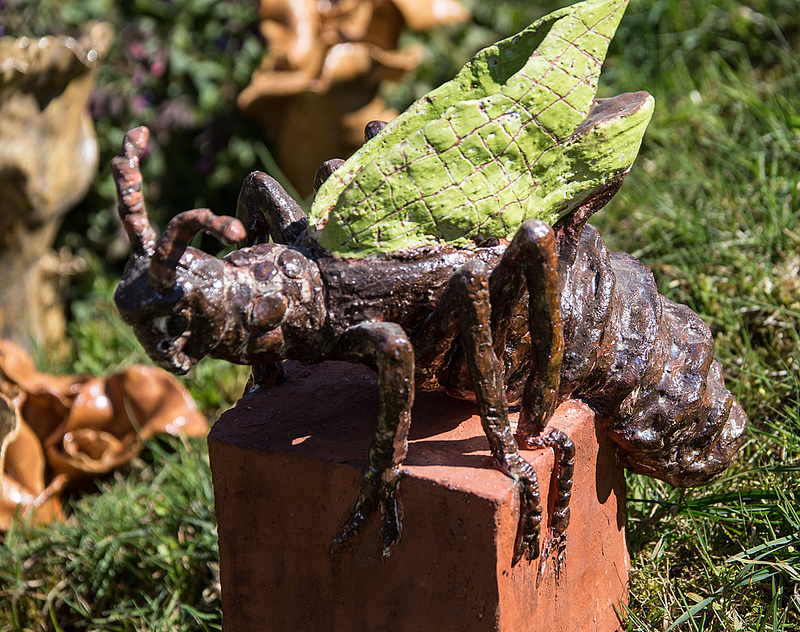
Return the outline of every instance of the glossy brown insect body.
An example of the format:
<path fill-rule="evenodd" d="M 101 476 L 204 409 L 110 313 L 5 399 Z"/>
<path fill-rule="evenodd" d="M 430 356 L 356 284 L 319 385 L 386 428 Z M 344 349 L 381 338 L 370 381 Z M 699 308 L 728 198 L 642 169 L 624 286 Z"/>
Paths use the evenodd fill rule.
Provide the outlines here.
<path fill-rule="evenodd" d="M 564 433 L 544 428 L 558 403 L 570 397 L 583 399 L 597 411 L 604 428 L 618 445 L 621 461 L 630 468 L 680 486 L 700 485 L 720 476 L 736 454 L 747 418 L 724 385 L 708 328 L 693 312 L 660 296 L 649 270 L 627 254 L 609 252 L 596 230 L 585 221 L 611 198 L 623 181 L 621 177 L 553 228 L 534 220 L 525 222 L 511 243 L 473 249 L 427 248 L 380 259 L 344 259 L 331 256 L 308 237 L 304 212 L 270 177 L 256 171 L 246 179 L 236 208 L 239 220 L 215 216 L 206 210 L 187 211 L 173 219 L 158 242 L 144 210 L 138 161 L 147 139 L 146 127 L 127 133 L 122 153 L 113 161 L 121 217 L 132 243 L 132 258 L 116 292 L 116 304 L 152 359 L 166 369 L 183 374 L 205 354 L 253 366 L 252 387 L 265 387 L 279 377 L 281 360 L 293 359 L 311 363 L 334 359 L 370 364 L 378 369 L 381 405 L 367 470 L 349 518 L 333 541 L 338 547 L 359 532 L 370 512 L 381 509 L 384 552 L 388 553 L 400 537 L 397 485 L 405 452 L 414 389 L 438 390 L 477 402 L 493 455 L 503 472 L 520 482 L 521 514 L 515 560 L 538 557 L 541 511 L 536 474 L 519 453 L 518 442 L 526 447 L 553 446 L 559 455 L 558 491 L 547 552 L 556 544 L 562 561 L 567 524 L 574 448 Z M 221 261 L 187 246 L 199 229 L 240 247 Z M 508 403 L 521 407 L 516 438 L 508 419 Z"/>

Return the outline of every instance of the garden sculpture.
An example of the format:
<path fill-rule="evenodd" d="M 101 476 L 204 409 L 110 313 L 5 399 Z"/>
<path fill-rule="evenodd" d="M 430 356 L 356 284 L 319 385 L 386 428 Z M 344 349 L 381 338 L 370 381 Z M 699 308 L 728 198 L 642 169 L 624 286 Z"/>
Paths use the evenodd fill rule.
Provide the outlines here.
<path fill-rule="evenodd" d="M 100 65 L 113 40 L 114 29 L 108 22 L 89 22 L 77 38 L 65 36 L 27 37 L 0 37 L 0 273 L 3 279 L 3 290 L 0 294 L 0 338 L 10 338 L 27 348 L 52 348 L 62 343 L 66 332 L 62 296 L 66 278 L 81 270 L 82 261 L 51 249 L 65 214 L 85 197 L 97 170 L 99 154 L 89 105 Z"/>
<path fill-rule="evenodd" d="M 367 143 L 347 161 L 328 161 L 317 174 L 318 191 L 308 216 L 267 174 L 255 172 L 244 181 L 234 220 L 197 208 L 174 217 L 158 240 L 144 209 L 139 161 L 147 139 L 146 127 L 130 131 L 113 163 L 121 217 L 132 246 L 132 257 L 115 295 L 120 312 L 157 365 L 184 374 L 205 354 L 253 366 L 252 388 L 264 388 L 280 377 L 280 361 L 344 360 L 376 366 L 380 393 L 379 419 L 360 490 L 334 543 L 336 549 L 360 532 L 368 516 L 380 508 L 383 554 L 397 544 L 401 529 L 398 489 L 415 386 L 475 401 L 498 468 L 519 483 L 521 513 L 513 562 L 539 557 L 541 509 L 536 474 L 518 449 L 552 446 L 557 453 L 557 494 L 543 560 L 555 549 L 559 566 L 563 561 L 574 453 L 569 437 L 546 426 L 558 402 L 579 397 L 596 411 L 602 428 L 616 443 L 624 466 L 682 487 L 704 484 L 721 475 L 736 454 L 747 418 L 725 387 L 708 327 L 690 310 L 659 295 L 652 274 L 632 256 L 609 251 L 587 219 L 614 195 L 631 167 L 654 104 L 646 92 L 594 99 L 601 64 L 628 0 L 590 0 L 547 16 L 517 35 L 479 52 L 453 80 L 421 99 L 388 125 L 375 122 L 366 128 Z M 240 247 L 222 260 L 187 246 L 200 229 Z M 520 407 L 516 437 L 509 420 L 509 404 Z"/>
<path fill-rule="evenodd" d="M 237 99 L 240 110 L 263 129 L 279 159 L 282 171 L 303 196 L 310 194 L 314 172 L 322 161 L 333 156 L 350 154 L 360 146 L 364 127 L 370 120 L 394 118 L 398 113 L 387 106 L 381 88 L 387 83 L 397 82 L 423 62 L 424 50 L 421 45 L 398 46 L 406 30 L 425 31 L 468 20 L 469 14 L 458 0 L 278 0 L 260 0 L 260 29 L 266 45 L 266 54 Z"/>
<path fill-rule="evenodd" d="M 39 371 L 30 355 L 19 345 L 10 340 L 0 339 L 0 533 L 20 522 L 46 523 L 64 518 L 61 501 L 62 494 L 79 492 L 88 479 L 107 474 L 136 458 L 145 440 L 157 434 L 206 436 L 209 425 L 186 389 L 175 377 L 153 366 L 133 365 L 104 377 L 44 373 Z"/>

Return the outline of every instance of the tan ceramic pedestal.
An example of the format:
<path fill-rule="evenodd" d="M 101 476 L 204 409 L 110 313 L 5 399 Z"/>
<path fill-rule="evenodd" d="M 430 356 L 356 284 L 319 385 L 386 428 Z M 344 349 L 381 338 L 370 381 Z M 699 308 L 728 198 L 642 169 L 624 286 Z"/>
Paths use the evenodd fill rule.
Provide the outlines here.
<path fill-rule="evenodd" d="M 596 436 L 592 412 L 585 405 L 571 401 L 560 407 L 552 424 L 568 432 L 576 445 L 576 462 L 565 568 L 557 582 L 549 559 L 541 581 L 537 581 L 538 561 L 510 566 L 518 516 L 518 497 L 513 482 L 493 467 L 474 406 L 439 394 L 419 393 L 413 415 L 410 446 L 400 490 L 404 512 L 402 539 L 389 558 L 379 556 L 378 517 L 373 515 L 361 537 L 346 551 L 331 555 L 329 545 L 357 491 L 375 421 L 378 392 L 372 371 L 343 363 L 327 363 L 314 367 L 290 364 L 286 384 L 245 397 L 216 423 L 209 437 L 220 545 L 223 621 L 225 632 L 379 631 L 408 632 L 529 631 L 554 632 L 612 631 L 619 628 L 614 609 L 627 602 L 629 562 L 624 533 L 624 481 L 607 440 Z M 525 452 L 538 471 L 546 508 L 553 461 L 552 450 Z"/>

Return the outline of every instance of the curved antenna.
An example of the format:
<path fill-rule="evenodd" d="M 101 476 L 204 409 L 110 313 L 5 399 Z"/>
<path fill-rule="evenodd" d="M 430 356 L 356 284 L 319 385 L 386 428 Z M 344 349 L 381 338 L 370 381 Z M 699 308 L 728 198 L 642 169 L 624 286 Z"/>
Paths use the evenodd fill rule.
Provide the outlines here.
<path fill-rule="evenodd" d="M 130 242 L 134 255 L 151 254 L 157 237 L 150 223 L 147 215 L 141 190 L 142 178 L 139 162 L 149 137 L 148 127 L 141 126 L 126 133 L 124 137 L 122 151 L 110 161 L 117 192 L 118 213 Z"/>
<path fill-rule="evenodd" d="M 242 223 L 233 217 L 215 215 L 208 209 L 193 209 L 179 214 L 170 221 L 156 245 L 149 265 L 149 281 L 159 291 L 169 291 L 174 287 L 178 265 L 183 254 L 196 234 L 202 230 L 227 244 L 231 244 L 246 238 L 246 232 Z"/>

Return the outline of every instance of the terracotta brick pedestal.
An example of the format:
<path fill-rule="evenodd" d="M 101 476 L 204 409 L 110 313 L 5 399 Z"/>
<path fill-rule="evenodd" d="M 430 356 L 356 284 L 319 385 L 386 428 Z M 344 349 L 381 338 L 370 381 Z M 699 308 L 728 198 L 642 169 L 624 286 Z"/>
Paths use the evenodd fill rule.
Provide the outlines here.
<path fill-rule="evenodd" d="M 409 454 L 400 488 L 404 512 L 402 539 L 389 558 L 379 556 L 378 516 L 373 516 L 362 535 L 346 552 L 330 554 L 330 543 L 356 494 L 376 418 L 377 394 L 375 375 L 365 368 L 341 363 L 327 363 L 312 368 L 290 363 L 286 384 L 244 398 L 214 425 L 209 441 L 219 532 L 224 630 L 228 632 L 379 631 L 408 632 L 529 631 L 554 632 L 613 631 L 619 627 L 614 608 L 626 602 L 629 565 L 624 532 L 624 481 L 608 441 L 596 435 L 592 411 L 577 401 L 561 405 L 552 423 L 572 436 L 577 452 L 565 568 L 557 583 L 551 558 L 538 582 L 539 563 L 510 565 L 518 517 L 518 498 L 514 483 L 493 466 L 474 406 L 439 394 L 418 393 L 413 416 Z M 553 463 L 552 450 L 524 453 L 537 469 L 546 508 Z"/>

